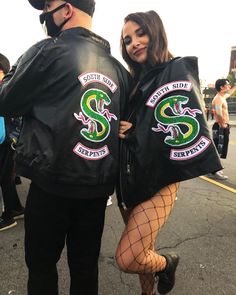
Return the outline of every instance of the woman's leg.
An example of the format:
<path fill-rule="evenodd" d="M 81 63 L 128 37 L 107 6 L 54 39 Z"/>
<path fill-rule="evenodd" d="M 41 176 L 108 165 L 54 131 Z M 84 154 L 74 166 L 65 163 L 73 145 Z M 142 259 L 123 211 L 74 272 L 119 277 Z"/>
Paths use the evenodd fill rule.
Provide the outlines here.
<path fill-rule="evenodd" d="M 141 287 L 142 293 L 143 294 L 147 295 L 152 294 L 150 295 L 155 294 L 155 289 L 154 291 L 155 283 L 155 279 L 153 274 L 138 274 Z M 121 206 L 120 211 L 125 225 L 127 225 L 132 209 L 124 210 Z M 154 245 L 154 240 L 153 243 Z M 154 247 L 153 248 L 154 250 Z"/>
<path fill-rule="evenodd" d="M 154 251 L 154 246 L 158 233 L 170 214 L 173 207 L 177 192 L 179 187 L 179 183 L 169 185 L 162 189 L 149 200 L 138 205 L 130 212 L 128 212 L 128 221 L 123 217 L 127 225 L 119 243 L 116 254 L 117 263 L 121 270 L 131 273 L 139 273 L 143 293 L 148 295 L 153 294 L 154 284 L 154 274 L 166 268 L 166 258 Z"/>

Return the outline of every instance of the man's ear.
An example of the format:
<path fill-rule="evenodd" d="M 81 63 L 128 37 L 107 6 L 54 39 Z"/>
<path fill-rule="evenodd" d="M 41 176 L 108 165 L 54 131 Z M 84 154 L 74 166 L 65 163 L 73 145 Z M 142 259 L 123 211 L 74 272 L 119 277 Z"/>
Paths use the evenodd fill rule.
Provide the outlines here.
<path fill-rule="evenodd" d="M 65 7 L 66 9 L 66 16 L 65 14 L 66 18 L 70 18 L 73 14 L 73 10 L 74 10 L 73 6 L 69 3 L 66 3 Z"/>

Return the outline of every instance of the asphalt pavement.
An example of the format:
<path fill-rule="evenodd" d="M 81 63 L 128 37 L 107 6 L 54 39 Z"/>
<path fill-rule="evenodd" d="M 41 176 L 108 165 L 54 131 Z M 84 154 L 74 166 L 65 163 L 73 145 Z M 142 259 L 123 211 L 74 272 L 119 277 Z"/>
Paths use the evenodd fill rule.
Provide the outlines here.
<path fill-rule="evenodd" d="M 177 252 L 180 256 L 180 261 L 176 276 L 176 285 L 170 295 L 236 295 L 236 175 L 235 167 L 236 125 L 231 128 L 231 140 L 228 157 L 225 161 L 225 172 L 230 174 L 229 181 L 221 182 L 217 185 L 204 178 L 198 178 L 182 182 L 174 210 L 160 234 L 156 246 L 160 253 Z M 112 197 L 113 204 L 107 208 L 105 225 L 99 262 L 100 271 L 99 278 L 100 283 L 99 290 L 99 295 L 141 295 L 137 275 L 123 273 L 118 270 L 114 258 L 116 247 L 124 227 L 116 202 L 115 196 Z M 26 295 L 27 270 L 24 261 L 24 233 L 23 220 L 19 220 L 17 226 L 13 228 L 0 233 L 0 295 Z M 66 260 L 66 251 L 64 251 L 58 264 L 60 295 L 69 295 L 69 278 Z M 28 180 L 22 178 L 23 183 L 17 187 L 21 200 L 25 202 L 29 184 Z M 228 190 L 227 187 L 231 188 L 234 190 Z M 232 122 L 236 123 L 233 117 Z"/>

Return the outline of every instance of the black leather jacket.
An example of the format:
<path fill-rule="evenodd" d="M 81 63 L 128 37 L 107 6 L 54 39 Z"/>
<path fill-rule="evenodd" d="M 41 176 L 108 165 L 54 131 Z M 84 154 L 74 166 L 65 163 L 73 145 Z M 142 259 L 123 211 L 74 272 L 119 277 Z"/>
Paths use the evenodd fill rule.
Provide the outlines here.
<path fill-rule="evenodd" d="M 0 87 L 0 115 L 17 116 L 23 116 L 23 125 L 16 152 L 17 173 L 31 179 L 37 184 L 47 190 L 54 191 L 58 188 L 59 193 L 67 195 L 67 189 L 74 191 L 78 188 L 85 188 L 84 195 L 93 195 L 112 194 L 118 170 L 118 136 L 119 122 L 124 109 L 130 86 L 130 76 L 123 66 L 110 55 L 110 47 L 108 42 L 90 31 L 83 28 L 77 27 L 62 32 L 58 37 L 43 40 L 30 48 L 20 59 L 5 78 L 3 83 Z M 91 187 L 91 193 L 88 192 Z"/>
<path fill-rule="evenodd" d="M 157 66 L 148 72 L 139 83 L 136 92 L 130 100 L 129 109 L 129 121 L 133 123 L 133 127 L 129 133 L 126 139 L 122 141 L 121 154 L 120 190 L 118 190 L 119 204 L 127 207 L 131 207 L 150 198 L 163 187 L 169 184 L 189 179 L 222 169 L 218 155 L 210 134 L 205 117 L 204 111 L 201 105 L 201 98 L 198 75 L 197 57 L 184 57 L 182 58 L 177 58 L 168 63 Z"/>

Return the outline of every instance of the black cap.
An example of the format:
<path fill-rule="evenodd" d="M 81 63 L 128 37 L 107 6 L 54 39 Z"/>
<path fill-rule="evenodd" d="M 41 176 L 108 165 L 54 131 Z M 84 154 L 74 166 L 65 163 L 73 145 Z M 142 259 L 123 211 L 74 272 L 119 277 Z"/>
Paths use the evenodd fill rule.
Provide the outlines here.
<path fill-rule="evenodd" d="M 88 14 L 88 15 L 93 16 L 93 15 L 95 8 L 95 1 L 93 0 L 65 0 L 65 2 L 67 2 L 74 6 L 75 7 L 83 11 Z M 31 5 L 36 9 L 41 10 L 43 10 L 45 5 L 46 0 L 28 0 Z"/>

